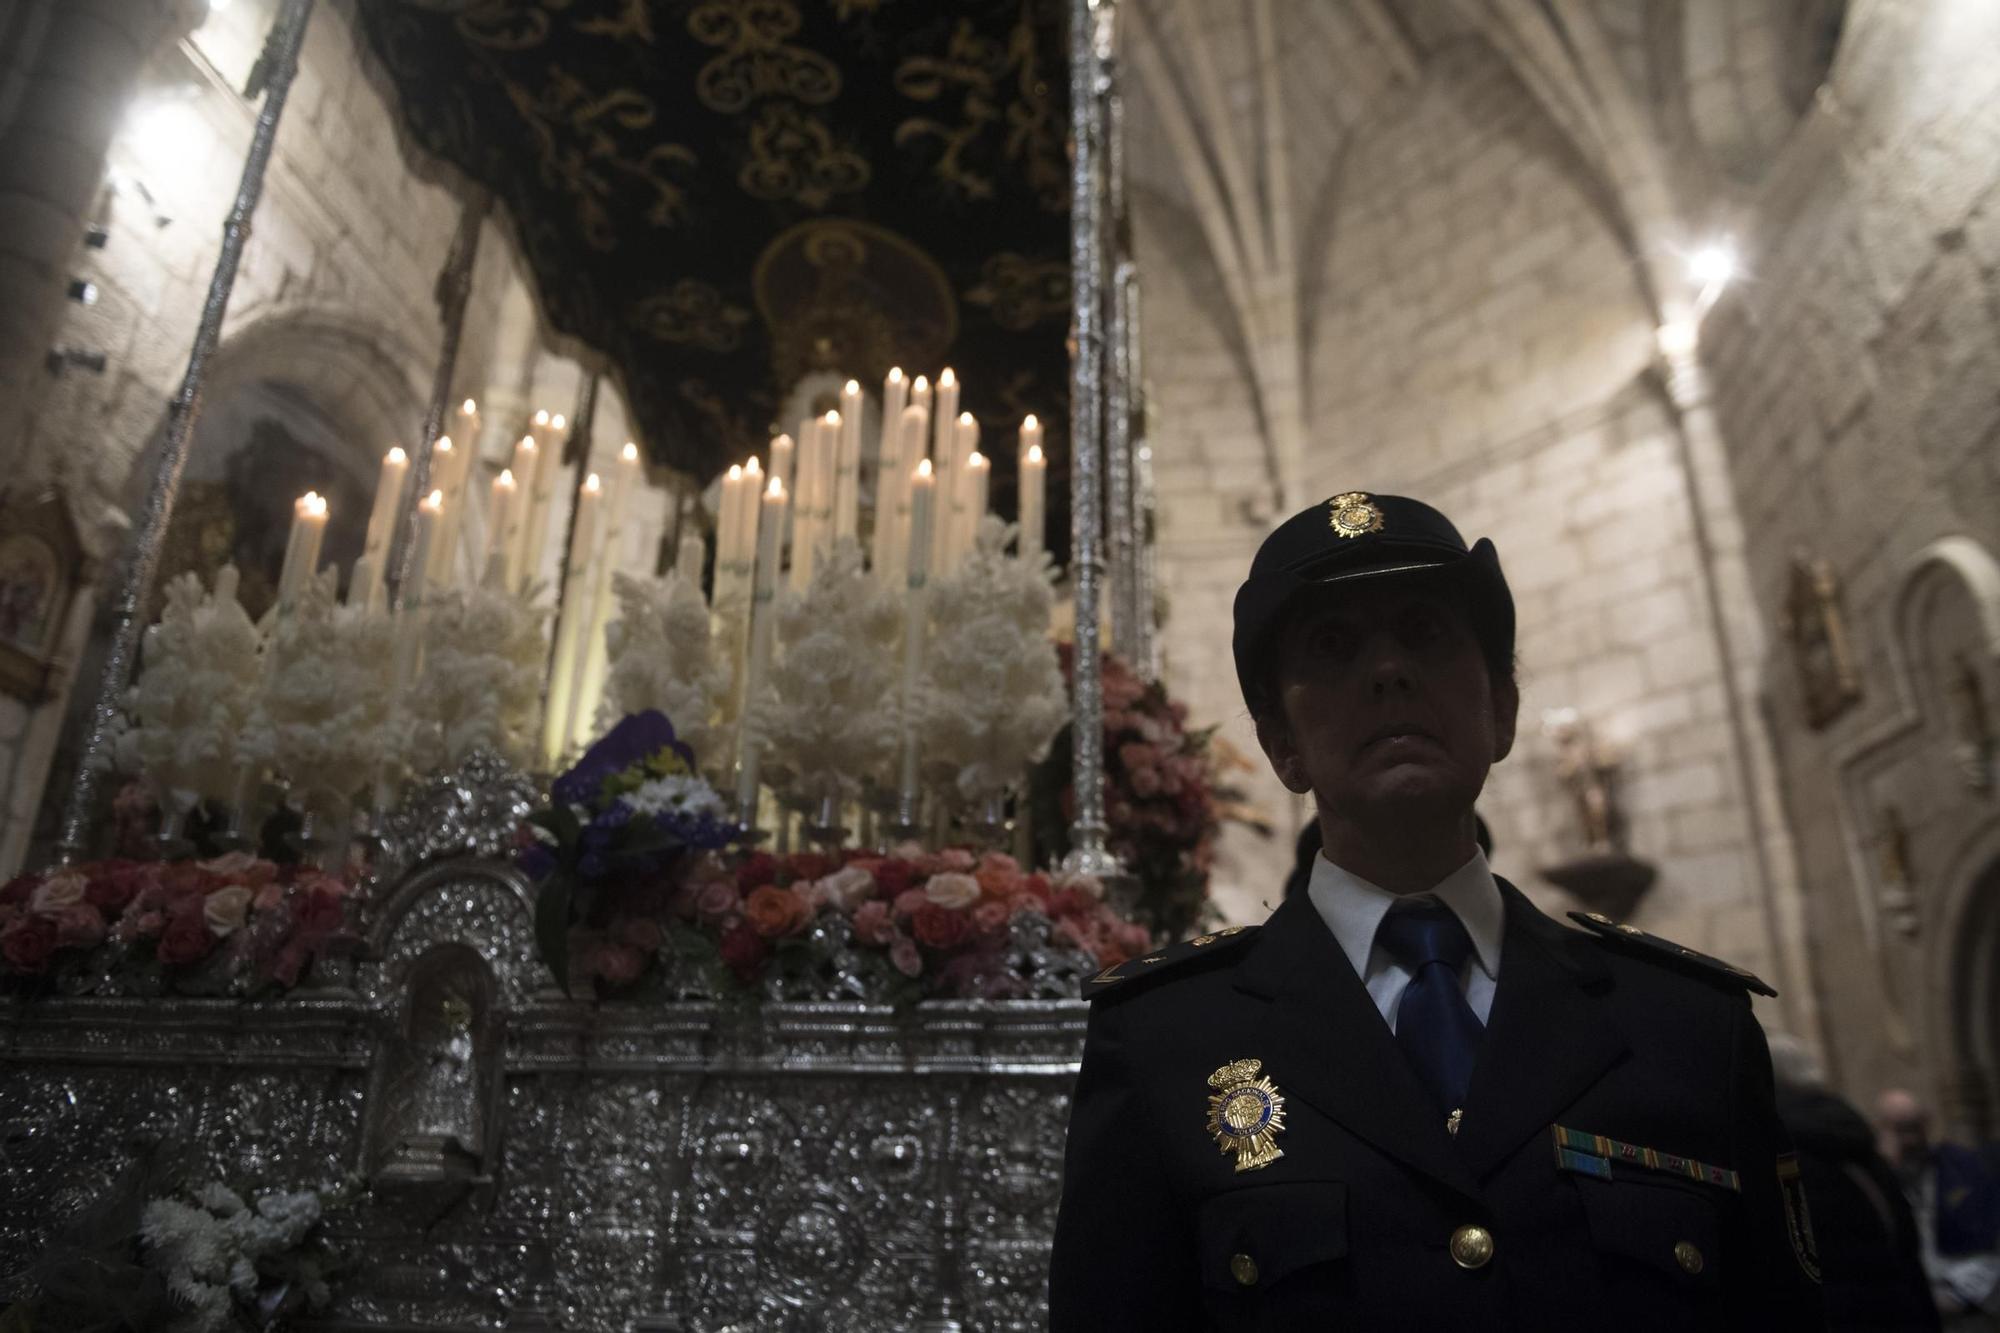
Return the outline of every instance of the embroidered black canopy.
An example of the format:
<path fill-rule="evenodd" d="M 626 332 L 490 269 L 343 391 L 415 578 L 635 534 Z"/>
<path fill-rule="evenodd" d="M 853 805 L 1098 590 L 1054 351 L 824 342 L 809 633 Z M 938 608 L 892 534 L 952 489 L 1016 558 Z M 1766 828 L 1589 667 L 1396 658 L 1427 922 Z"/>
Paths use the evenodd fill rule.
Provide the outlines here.
<path fill-rule="evenodd" d="M 892 364 L 912 375 L 954 366 L 995 461 L 994 506 L 1011 513 L 1016 426 L 1031 411 L 1046 423 L 1052 472 L 1065 473 L 1070 299 L 1067 59 L 1061 6 L 1050 0 L 357 0 L 366 38 L 388 72 L 413 141 L 489 190 L 510 215 L 552 325 L 602 354 L 622 383 L 651 457 L 705 479 L 763 446 L 846 374 L 877 391 Z M 1065 486 L 1050 485 L 1052 539 L 1066 531 Z"/>

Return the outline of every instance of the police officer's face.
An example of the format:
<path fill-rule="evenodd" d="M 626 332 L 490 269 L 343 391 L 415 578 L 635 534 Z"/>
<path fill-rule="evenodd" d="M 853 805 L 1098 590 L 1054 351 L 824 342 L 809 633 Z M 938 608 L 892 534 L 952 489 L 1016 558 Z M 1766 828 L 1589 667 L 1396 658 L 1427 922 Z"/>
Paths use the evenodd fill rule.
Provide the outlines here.
<path fill-rule="evenodd" d="M 1506 755 L 1513 742 L 1518 694 L 1510 680 L 1493 682 L 1463 604 L 1451 591 L 1402 578 L 1337 585 L 1293 614 L 1279 637 L 1278 712 L 1259 719 L 1259 737 L 1281 779 L 1292 791 L 1314 793 L 1323 812 L 1357 815 L 1420 802 L 1441 816 L 1468 813 L 1491 765 Z"/>

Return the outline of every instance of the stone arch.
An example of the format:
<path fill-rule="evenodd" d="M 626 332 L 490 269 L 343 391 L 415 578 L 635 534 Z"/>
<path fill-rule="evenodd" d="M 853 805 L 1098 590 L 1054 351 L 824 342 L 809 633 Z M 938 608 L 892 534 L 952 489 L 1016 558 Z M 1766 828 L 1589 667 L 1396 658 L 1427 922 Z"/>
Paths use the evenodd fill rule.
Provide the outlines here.
<path fill-rule="evenodd" d="M 1847 0 L 1687 0 L 1687 4 L 1649 8 L 1656 78 L 1670 91 L 1685 133 L 1712 167 L 1731 180 L 1750 185 L 1762 177 L 1830 70 L 1844 23 Z"/>
<path fill-rule="evenodd" d="M 1935 1094 L 1933 1099 L 1948 1124 L 1962 1124 L 1984 1142 L 2000 1127 L 2000 818 L 1992 819 L 1967 842 L 1945 873 L 1946 895 L 1934 941 L 1925 1007 L 1931 1067 L 1925 1072 Z"/>
<path fill-rule="evenodd" d="M 1974 602 L 1984 649 L 1988 656 L 2000 660 L 2000 561 L 1976 539 L 1964 535 L 1952 535 L 1936 540 L 1918 552 L 1908 565 L 1894 606 L 1896 643 L 1908 646 L 1920 632 L 1926 592 L 1940 574 L 1954 575 Z"/>

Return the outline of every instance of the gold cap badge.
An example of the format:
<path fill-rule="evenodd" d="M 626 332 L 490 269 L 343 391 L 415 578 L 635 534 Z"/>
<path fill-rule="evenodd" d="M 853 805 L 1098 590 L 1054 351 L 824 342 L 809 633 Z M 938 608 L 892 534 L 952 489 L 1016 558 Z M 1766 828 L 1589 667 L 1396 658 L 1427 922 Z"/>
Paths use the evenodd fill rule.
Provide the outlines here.
<path fill-rule="evenodd" d="M 1335 496 L 1329 502 L 1331 527 L 1337 536 L 1344 539 L 1357 538 L 1368 533 L 1381 532 L 1384 524 L 1383 512 L 1365 492 L 1347 492 Z"/>
<path fill-rule="evenodd" d="M 1207 1083 L 1218 1091 L 1208 1098 L 1207 1130 L 1224 1153 L 1236 1153 L 1235 1170 L 1239 1172 L 1261 1169 L 1285 1155 L 1275 1144 L 1275 1136 L 1284 1129 L 1284 1098 L 1269 1078 L 1259 1078 L 1261 1060 L 1247 1059 L 1229 1063 L 1208 1076 Z"/>

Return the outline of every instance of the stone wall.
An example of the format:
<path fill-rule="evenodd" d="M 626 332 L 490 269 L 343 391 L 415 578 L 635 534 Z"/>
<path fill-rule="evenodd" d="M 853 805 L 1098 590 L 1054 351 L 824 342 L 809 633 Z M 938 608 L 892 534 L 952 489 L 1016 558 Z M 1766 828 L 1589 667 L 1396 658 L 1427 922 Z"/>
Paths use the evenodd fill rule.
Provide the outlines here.
<path fill-rule="evenodd" d="M 1942 1098 L 1953 1112 L 1991 1127 L 1997 1082 L 1987 997 L 1993 963 L 1990 872 L 2000 854 L 2000 806 L 1968 778 L 1963 741 L 1973 732 L 1966 680 L 1978 681 L 1989 731 L 2000 712 L 2000 517 L 2000 93 L 2000 12 L 1987 4 L 1857 4 L 1831 79 L 1754 199 L 1744 231 L 1750 275 L 1709 316 L 1701 347 L 1745 525 L 1754 584 L 1767 624 L 1783 624 L 1794 555 L 1827 560 L 1840 582 L 1861 700 L 1821 730 L 1810 726 L 1793 655 L 1781 641 L 1768 664 L 1768 699 L 1808 894 L 1810 937 L 1841 1081 L 1858 1094 L 1906 1081 Z"/>

